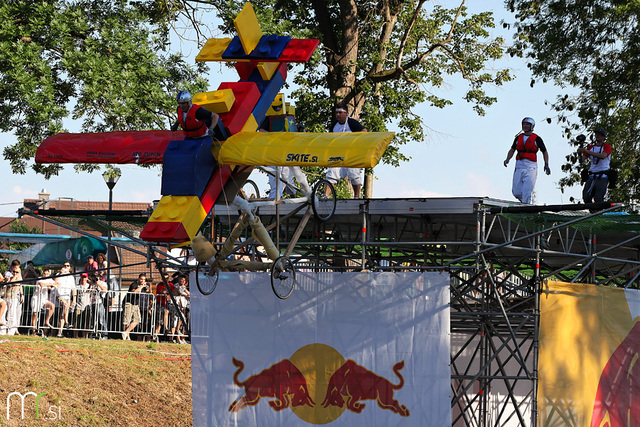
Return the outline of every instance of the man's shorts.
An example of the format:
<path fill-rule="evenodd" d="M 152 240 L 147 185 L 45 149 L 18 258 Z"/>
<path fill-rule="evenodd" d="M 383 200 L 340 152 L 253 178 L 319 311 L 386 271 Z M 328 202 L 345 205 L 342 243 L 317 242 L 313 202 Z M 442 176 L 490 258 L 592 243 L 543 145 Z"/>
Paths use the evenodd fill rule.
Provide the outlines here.
<path fill-rule="evenodd" d="M 361 168 L 353 168 L 342 167 L 338 168 L 328 168 L 326 175 L 326 179 L 334 185 L 341 179 L 347 177 L 352 185 L 362 185 L 361 172 Z"/>
<path fill-rule="evenodd" d="M 140 307 L 137 305 L 133 305 L 130 303 L 126 303 L 125 306 L 123 320 L 123 324 L 126 328 L 130 324 L 135 322 L 139 324 L 141 322 L 141 318 Z"/>

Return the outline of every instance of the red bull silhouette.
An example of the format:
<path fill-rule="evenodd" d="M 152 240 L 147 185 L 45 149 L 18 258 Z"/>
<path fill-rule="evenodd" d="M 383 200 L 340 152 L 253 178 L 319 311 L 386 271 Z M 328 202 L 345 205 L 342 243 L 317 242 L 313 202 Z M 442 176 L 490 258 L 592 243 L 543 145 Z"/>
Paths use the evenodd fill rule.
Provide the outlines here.
<path fill-rule="evenodd" d="M 233 381 L 237 386 L 245 389 L 245 395 L 231 404 L 229 408 L 229 412 L 237 412 L 246 407 L 257 405 L 261 398 L 275 398 L 268 403 L 276 412 L 289 407 L 306 406 L 314 407 L 315 403 L 310 396 L 305 378 L 298 368 L 289 360 L 284 359 L 259 373 L 251 376 L 241 383 L 238 378 L 245 366 L 242 361 L 233 358 L 233 364 L 238 368 L 234 374 Z"/>
<path fill-rule="evenodd" d="M 620 427 L 632 425 L 637 425 L 640 420 L 640 406 L 638 402 L 640 395 L 639 379 L 640 375 L 640 366 L 637 362 L 639 356 L 640 342 L 640 322 L 636 322 L 631 330 L 614 352 L 602 372 L 597 391 L 590 426 L 595 427 L 605 426 L 610 427 Z"/>
<path fill-rule="evenodd" d="M 394 391 L 404 387 L 404 379 L 400 372 L 404 367 L 404 360 L 393 365 L 393 370 L 399 379 L 399 385 L 394 385 L 388 380 L 359 365 L 349 358 L 331 377 L 327 389 L 327 394 L 322 404 L 325 408 L 331 405 L 346 408 L 351 411 L 360 414 L 366 405 L 360 401 L 369 400 L 376 400 L 379 407 L 383 409 L 387 409 L 402 416 L 409 416 L 409 411 L 405 405 L 400 405 L 398 401 L 393 398 Z"/>

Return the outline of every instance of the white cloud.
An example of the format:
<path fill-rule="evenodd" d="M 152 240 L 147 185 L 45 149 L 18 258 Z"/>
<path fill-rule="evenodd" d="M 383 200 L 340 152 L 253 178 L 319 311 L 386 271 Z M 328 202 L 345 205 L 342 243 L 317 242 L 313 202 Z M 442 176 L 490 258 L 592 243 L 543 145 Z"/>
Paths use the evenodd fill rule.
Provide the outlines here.
<path fill-rule="evenodd" d="M 479 196 L 485 196 L 496 197 L 496 195 L 500 195 L 505 193 L 505 188 L 510 188 L 512 182 L 503 183 L 498 181 L 493 177 L 486 175 L 474 173 L 467 173 L 465 179 L 464 186 L 468 191 L 468 195 Z"/>
<path fill-rule="evenodd" d="M 453 197 L 449 194 L 444 194 L 431 191 L 424 189 L 412 188 L 403 189 L 396 197 L 403 198 L 440 198 Z"/>
<path fill-rule="evenodd" d="M 24 189 L 20 185 L 15 185 L 12 189 L 12 197 L 13 201 L 21 201 L 24 199 L 32 199 L 38 197 L 38 190 Z"/>
<path fill-rule="evenodd" d="M 125 201 L 132 202 L 149 203 L 155 200 L 159 200 L 161 196 L 156 189 L 151 189 L 147 190 L 141 191 L 134 190 L 129 192 L 129 198 Z"/>

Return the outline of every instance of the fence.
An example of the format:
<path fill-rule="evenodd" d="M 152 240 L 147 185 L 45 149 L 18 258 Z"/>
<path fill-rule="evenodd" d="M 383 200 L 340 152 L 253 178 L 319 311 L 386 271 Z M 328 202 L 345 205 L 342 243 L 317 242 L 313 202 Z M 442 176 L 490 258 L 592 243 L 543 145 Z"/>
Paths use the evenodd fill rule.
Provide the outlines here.
<path fill-rule="evenodd" d="M 0 316 L 0 335 L 25 334 L 37 333 L 47 336 L 121 338 L 131 322 L 137 323 L 131 330 L 130 335 L 132 339 L 181 341 L 189 328 L 189 312 L 190 304 L 188 295 L 174 295 L 177 305 L 173 303 L 170 296 L 165 294 L 157 295 L 151 292 L 138 293 L 123 291 L 98 291 L 94 289 L 76 288 L 75 296 L 67 305 L 66 300 L 59 298 L 54 287 L 45 298 L 37 290 L 40 286 L 24 285 L 24 299 L 21 305 L 18 299 L 5 299 L 7 306 L 6 312 Z M 188 324 L 183 324 L 183 317 Z"/>

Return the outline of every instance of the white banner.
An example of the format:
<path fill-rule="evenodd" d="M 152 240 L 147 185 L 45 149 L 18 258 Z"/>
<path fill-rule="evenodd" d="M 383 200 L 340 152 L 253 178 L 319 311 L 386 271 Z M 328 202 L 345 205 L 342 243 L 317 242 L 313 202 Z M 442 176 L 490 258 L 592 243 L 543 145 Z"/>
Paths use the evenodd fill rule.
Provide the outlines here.
<path fill-rule="evenodd" d="M 193 417 L 195 426 L 305 426 L 330 423 L 334 426 L 451 426 L 450 388 L 449 274 L 441 273 L 297 273 L 296 289 L 288 300 L 280 300 L 272 293 L 269 275 L 264 273 L 221 273 L 218 287 L 209 297 L 199 294 L 196 286 L 191 286 Z"/>

